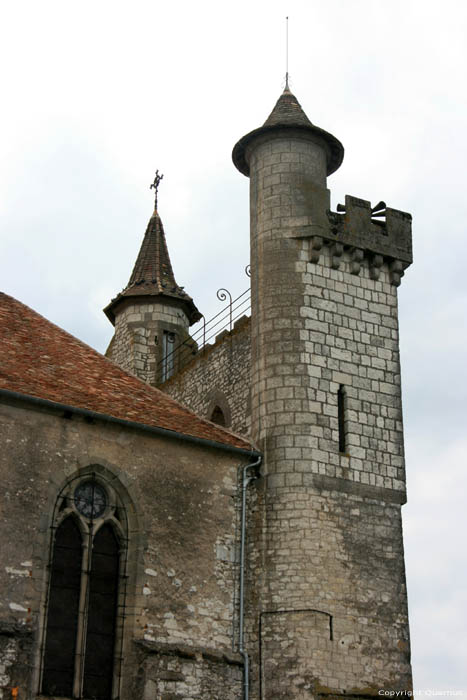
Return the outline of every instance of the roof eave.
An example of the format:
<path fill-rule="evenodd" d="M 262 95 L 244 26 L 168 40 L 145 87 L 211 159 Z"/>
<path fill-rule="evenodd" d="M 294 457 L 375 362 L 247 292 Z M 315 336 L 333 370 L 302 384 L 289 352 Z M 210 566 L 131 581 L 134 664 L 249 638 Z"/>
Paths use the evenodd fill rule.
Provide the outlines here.
<path fill-rule="evenodd" d="M 252 146 L 255 140 L 264 135 L 279 135 L 286 132 L 296 132 L 320 140 L 324 145 L 328 154 L 327 161 L 327 175 L 331 174 L 339 168 L 343 160 L 344 154 L 344 148 L 342 144 L 338 139 L 328 132 L 314 125 L 307 126 L 303 125 L 281 124 L 269 126 L 262 126 L 250 132 L 241 138 L 234 147 L 232 154 L 232 160 L 239 171 L 246 176 L 250 176 L 250 170 L 246 155 L 247 148 Z"/>
<path fill-rule="evenodd" d="M 131 301 L 156 300 L 162 297 L 173 300 L 185 308 L 191 326 L 202 318 L 202 315 L 199 311 L 191 298 L 187 296 L 186 298 L 181 297 L 175 293 L 164 292 L 154 293 L 146 293 L 142 292 L 137 294 L 125 294 L 125 290 L 113 299 L 103 310 L 103 311 L 114 327 L 116 318 L 115 311 L 119 305 L 126 300 Z"/>
<path fill-rule="evenodd" d="M 76 414 L 82 417 L 119 425 L 143 431 L 167 438 L 180 440 L 202 446 L 209 447 L 245 456 L 260 457 L 261 453 L 253 448 L 249 449 L 223 443 L 205 438 L 199 437 L 169 429 L 128 420 L 82 408 L 53 401 L 40 397 L 0 388 L 0 397 L 10 402 L 23 402 L 51 410 Z"/>

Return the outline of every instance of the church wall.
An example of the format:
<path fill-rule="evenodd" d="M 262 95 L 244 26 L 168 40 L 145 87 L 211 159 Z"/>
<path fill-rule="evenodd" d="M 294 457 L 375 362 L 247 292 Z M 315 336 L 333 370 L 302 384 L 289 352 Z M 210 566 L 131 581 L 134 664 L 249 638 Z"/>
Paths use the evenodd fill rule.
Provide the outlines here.
<path fill-rule="evenodd" d="M 232 652 L 238 570 L 237 559 L 238 520 L 237 471 L 245 457 L 146 434 L 124 427 L 30 409 L 22 403 L 15 406 L 0 404 L 2 451 L 0 455 L 0 478 L 4 487 L 2 518 L 2 547 L 0 553 L 0 587 L 5 593 L 0 608 L 0 697 L 10 697 L 12 687 L 20 687 L 20 697 L 34 698 L 38 683 L 48 575 L 52 513 L 60 488 L 88 468 L 113 484 L 125 500 L 129 524 L 128 571 L 123 640 L 122 700 L 138 697 L 152 700 L 171 690 L 170 698 L 205 698 L 207 685 L 212 685 L 211 698 L 240 697 L 241 658 Z M 231 695 L 223 694 L 227 682 Z"/>
<path fill-rule="evenodd" d="M 201 416 L 210 419 L 216 406 L 221 409 L 226 419 L 226 426 L 241 435 L 249 435 L 251 423 L 250 390 L 251 353 L 250 340 L 250 317 L 245 317 L 238 320 L 231 332 L 225 331 L 221 333 L 214 345 L 208 346 L 194 357 L 192 361 L 159 388 Z"/>

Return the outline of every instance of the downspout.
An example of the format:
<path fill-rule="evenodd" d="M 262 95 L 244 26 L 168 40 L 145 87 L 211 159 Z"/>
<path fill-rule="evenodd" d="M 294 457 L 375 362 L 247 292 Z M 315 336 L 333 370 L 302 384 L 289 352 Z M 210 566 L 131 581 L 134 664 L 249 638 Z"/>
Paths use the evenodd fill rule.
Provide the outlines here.
<path fill-rule="evenodd" d="M 249 659 L 248 654 L 244 648 L 244 602 L 245 580 L 245 551 L 246 529 L 246 494 L 247 488 L 251 481 L 256 480 L 259 476 L 255 473 L 252 475 L 248 475 L 247 471 L 261 465 L 262 457 L 258 456 L 257 460 L 243 467 L 242 472 L 242 490 L 241 513 L 241 530 L 240 553 L 240 574 L 239 597 L 239 653 L 243 656 L 244 665 L 243 688 L 244 686 L 243 699 L 248 700 L 249 696 Z"/>

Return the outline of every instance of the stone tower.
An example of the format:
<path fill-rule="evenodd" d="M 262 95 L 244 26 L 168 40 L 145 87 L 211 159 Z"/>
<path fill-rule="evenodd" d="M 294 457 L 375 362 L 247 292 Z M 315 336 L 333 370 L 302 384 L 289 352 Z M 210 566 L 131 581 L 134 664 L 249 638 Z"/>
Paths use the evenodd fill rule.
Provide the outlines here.
<path fill-rule="evenodd" d="M 185 358 L 190 356 L 193 344 L 188 335 L 188 328 L 202 317 L 191 298 L 176 282 L 169 255 L 162 221 L 155 208 L 147 228 L 134 268 L 127 286 L 104 310 L 109 319 L 115 327 L 115 333 L 106 354 L 125 370 L 131 372 L 147 383 L 157 385 L 169 378 L 178 369 Z"/>
<path fill-rule="evenodd" d="M 310 123 L 294 95 L 286 88 L 264 125 L 243 137 L 233 149 L 235 167 L 250 178 L 252 303 L 252 436 L 264 454 L 263 478 L 258 485 L 256 521 L 251 534 L 251 578 L 248 611 L 253 696 L 263 700 L 350 695 L 358 697 L 378 696 L 379 689 L 410 690 L 411 684 L 408 622 L 400 506 L 406 501 L 398 337 L 397 288 L 404 270 L 411 262 L 411 215 L 349 196 L 333 213 L 325 179 L 341 165 L 344 149 L 335 137 Z"/>

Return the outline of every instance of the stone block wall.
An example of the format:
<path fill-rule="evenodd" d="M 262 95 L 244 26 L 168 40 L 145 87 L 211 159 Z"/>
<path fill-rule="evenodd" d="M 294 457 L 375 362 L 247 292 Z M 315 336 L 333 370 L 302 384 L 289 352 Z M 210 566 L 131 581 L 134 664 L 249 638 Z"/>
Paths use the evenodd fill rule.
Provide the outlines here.
<path fill-rule="evenodd" d="M 115 327 L 115 333 L 107 350 L 106 355 L 123 369 L 137 376 L 143 381 L 155 386 L 160 382 L 161 375 L 162 345 L 162 337 L 164 330 L 174 333 L 176 346 L 188 338 L 189 321 L 186 315 L 178 306 L 160 302 L 144 303 L 138 300 L 138 303 L 125 302 L 124 306 L 116 312 Z"/>
<path fill-rule="evenodd" d="M 250 317 L 243 317 L 236 322 L 233 330 L 221 332 L 214 345 L 208 346 L 197 354 L 183 369 L 163 384 L 159 388 L 201 416 L 210 419 L 216 406 L 222 410 L 228 427 L 238 434 L 249 435 L 251 422 L 250 389 L 251 348 L 250 343 Z"/>
<path fill-rule="evenodd" d="M 398 327 L 397 288 L 390 283 L 390 272 L 384 264 L 380 270 L 379 279 L 371 279 L 369 265 L 363 263 L 359 275 L 351 274 L 351 257 L 344 252 L 338 270 L 331 267 L 332 250 L 324 247 L 319 263 L 310 263 L 307 242 L 301 242 L 295 270 L 303 285 L 303 298 L 298 311 L 301 328 L 297 336 L 299 348 L 288 356 L 284 350 L 291 341 L 278 341 L 268 353 L 268 364 L 274 369 L 266 381 L 267 392 L 265 404 L 259 408 L 266 424 L 284 426 L 273 439 L 279 449 L 280 465 L 270 477 L 271 485 L 287 485 L 303 483 L 301 473 L 313 473 L 346 479 L 398 492 L 401 502 L 405 502 L 405 480 Z M 268 318 L 264 325 L 278 336 L 287 337 L 293 327 L 293 319 L 284 318 L 270 299 Z M 338 391 L 342 385 L 345 399 L 345 453 L 339 452 Z"/>
<path fill-rule="evenodd" d="M 247 624 L 247 648 L 251 655 L 252 681 L 252 697 L 268 698 L 318 698 L 328 694 L 377 697 L 380 690 L 404 690 L 412 688 L 400 504 L 379 500 L 369 487 L 335 484 L 336 480 L 310 475 L 304 477 L 304 486 L 265 488 L 265 478 L 253 488 L 252 507 L 252 527 L 249 531 L 249 550 Z M 267 543 L 267 549 L 261 552 L 256 544 L 262 541 Z M 262 601 L 258 610 L 257 601 L 261 595 Z"/>
<path fill-rule="evenodd" d="M 177 646 L 171 645 L 165 646 L 146 643 L 139 645 L 140 668 L 144 669 L 145 684 L 136 695 L 144 700 L 186 700 L 186 698 L 209 698 L 209 700 L 239 700 L 242 695 L 243 660 L 239 654 L 225 653 L 217 653 L 211 649 L 194 648 L 184 645 Z"/>
<path fill-rule="evenodd" d="M 261 689 L 268 697 L 274 693 L 276 698 L 301 697 L 310 697 L 310 691 L 315 690 L 313 679 L 313 670 L 328 650 L 332 642 L 332 617 L 319 611 L 298 609 L 275 611 L 265 611 L 261 614 L 260 627 L 260 651 L 266 650 L 261 659 Z M 280 639 L 281 655 L 278 662 L 276 657 L 267 653 Z M 290 669 L 296 670 L 298 664 L 299 672 L 290 677 Z M 288 634 L 284 637 L 283 630 L 288 627 Z"/>

